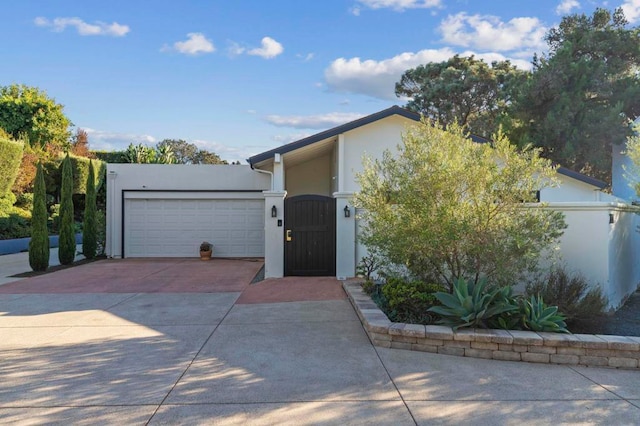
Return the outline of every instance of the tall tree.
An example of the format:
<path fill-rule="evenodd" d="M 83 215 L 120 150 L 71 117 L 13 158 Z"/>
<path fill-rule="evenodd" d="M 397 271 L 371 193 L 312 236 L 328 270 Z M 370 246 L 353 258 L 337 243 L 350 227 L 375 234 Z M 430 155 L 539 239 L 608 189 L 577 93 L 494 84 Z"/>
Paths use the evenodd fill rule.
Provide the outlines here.
<path fill-rule="evenodd" d="M 174 162 L 177 164 L 227 164 L 226 160 L 223 160 L 216 154 L 206 150 L 198 148 L 198 146 L 181 139 L 165 139 L 156 145 L 156 148 L 159 152 L 164 149 L 170 148 L 173 153 Z"/>
<path fill-rule="evenodd" d="M 96 256 L 97 244 L 97 223 L 95 177 L 93 162 L 90 159 L 89 166 L 89 171 L 86 184 L 85 205 L 83 227 L 83 247 L 82 252 L 86 259 L 92 259 Z"/>
<path fill-rule="evenodd" d="M 441 63 L 429 63 L 407 71 L 402 76 L 400 82 L 396 83 L 395 92 L 398 97 L 405 97 L 410 99 L 406 106 L 410 110 L 420 113 L 431 120 L 447 126 L 455 121 L 466 130 L 479 136 L 490 137 L 498 128 L 501 116 L 510 104 L 514 88 L 526 78 L 527 73 L 517 69 L 508 61 L 494 62 L 490 65 L 473 56 L 463 57 L 457 55 Z"/>
<path fill-rule="evenodd" d="M 44 271 L 49 267 L 50 251 L 47 225 L 48 215 L 46 205 L 46 193 L 42 165 L 38 162 L 35 180 L 33 204 L 31 224 L 31 239 L 29 243 L 29 264 L 33 271 Z"/>
<path fill-rule="evenodd" d="M 590 17 L 583 14 L 577 14 L 564 17 L 558 27 L 550 30 L 546 37 L 549 48 L 548 55 L 534 58 L 533 74 L 522 90 L 513 109 L 514 117 L 520 125 L 521 143 L 533 143 L 542 148 L 544 156 L 566 166 L 610 182 L 612 143 L 623 143 L 630 132 L 630 121 L 640 115 L 640 80 L 638 65 L 640 61 L 640 31 L 637 27 L 629 28 L 621 8 L 612 12 L 599 8 Z"/>
<path fill-rule="evenodd" d="M 69 127 L 71 123 L 64 113 L 62 105 L 57 103 L 44 92 L 37 88 L 24 85 L 12 84 L 14 85 L 0 87 L 0 126 L 10 134 L 15 140 L 26 139 L 32 146 L 43 148 L 48 144 L 63 148 L 68 145 L 70 136 Z"/>
<path fill-rule="evenodd" d="M 59 245 L 58 256 L 60 264 L 65 265 L 73 263 L 75 256 L 76 248 L 74 222 L 74 210 L 72 197 L 73 193 L 73 179 L 72 164 L 68 153 L 62 163 L 61 201 L 60 202 L 60 222 Z"/>
<path fill-rule="evenodd" d="M 72 139 L 71 144 L 71 153 L 77 156 L 85 157 L 90 158 L 95 158 L 89 148 L 89 144 L 88 135 L 86 131 L 80 128 L 78 128 L 75 134 Z"/>

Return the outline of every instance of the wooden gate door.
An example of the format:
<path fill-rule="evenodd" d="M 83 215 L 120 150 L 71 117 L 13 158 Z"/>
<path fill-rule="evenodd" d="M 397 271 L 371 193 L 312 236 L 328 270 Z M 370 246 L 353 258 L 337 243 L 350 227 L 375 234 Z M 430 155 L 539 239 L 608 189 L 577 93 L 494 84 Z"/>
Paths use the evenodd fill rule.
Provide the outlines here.
<path fill-rule="evenodd" d="M 336 268 L 335 250 L 336 240 L 336 202 L 334 198 L 316 195 L 301 195 L 285 199 L 285 276 L 334 276 Z"/>

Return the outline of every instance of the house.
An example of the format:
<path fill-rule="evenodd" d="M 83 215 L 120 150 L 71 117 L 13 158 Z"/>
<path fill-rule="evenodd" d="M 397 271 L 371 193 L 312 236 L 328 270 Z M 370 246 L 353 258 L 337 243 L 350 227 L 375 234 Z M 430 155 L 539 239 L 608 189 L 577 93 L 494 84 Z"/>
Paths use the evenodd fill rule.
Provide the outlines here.
<path fill-rule="evenodd" d="M 335 276 L 340 279 L 354 276 L 357 263 L 367 250 L 356 242 L 358 219 L 350 197 L 359 190 L 356 176 L 362 169 L 363 155 L 379 158 L 385 150 L 394 150 L 409 126 L 421 120 L 419 115 L 399 107 L 393 107 L 251 157 L 248 166 L 170 165 L 152 165 L 108 164 L 107 255 L 114 257 L 195 256 L 200 242 L 206 239 L 214 244 L 214 257 L 265 257 L 265 277 L 314 275 Z M 640 271 L 631 265 L 638 238 L 629 235 L 628 228 L 636 217 L 613 197 L 600 191 L 607 185 L 603 182 L 561 167 L 557 171 L 561 186 L 541 190 L 540 199 L 565 213 L 569 225 L 562 242 L 563 261 L 604 287 L 614 308 L 636 288 L 640 278 Z M 625 272 L 621 275 L 614 268 L 622 268 Z M 622 249 L 612 246 L 620 242 Z M 627 284 L 617 285 L 622 279 Z"/>

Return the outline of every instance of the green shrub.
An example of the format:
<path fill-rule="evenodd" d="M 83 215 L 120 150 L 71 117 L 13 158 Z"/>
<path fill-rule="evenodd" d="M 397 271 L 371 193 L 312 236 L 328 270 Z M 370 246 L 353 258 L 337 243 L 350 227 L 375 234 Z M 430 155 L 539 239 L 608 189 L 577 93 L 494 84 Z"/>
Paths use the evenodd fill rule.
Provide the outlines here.
<path fill-rule="evenodd" d="M 60 264 L 65 265 L 73 263 L 75 257 L 76 249 L 74 220 L 74 211 L 72 198 L 73 184 L 73 175 L 71 161 L 68 154 L 63 161 L 62 171 L 61 195 L 59 244 L 58 255 Z"/>
<path fill-rule="evenodd" d="M 566 321 L 570 330 L 586 328 L 590 322 L 594 322 L 601 318 L 607 302 L 599 287 L 592 287 L 584 277 L 579 274 L 571 274 L 561 267 L 555 267 L 540 281 L 526 285 L 526 296 L 539 296 L 551 305 L 557 306 L 559 311 L 566 316 Z"/>
<path fill-rule="evenodd" d="M 433 323 L 434 315 L 430 314 L 428 309 L 434 305 L 439 303 L 434 293 L 445 290 L 441 285 L 426 283 L 418 280 L 410 281 L 397 277 L 387 278 L 387 282 L 382 286 L 381 291 L 388 305 L 390 318 L 395 321 L 410 323 L 427 324 Z"/>
<path fill-rule="evenodd" d="M 38 162 L 34 186 L 33 203 L 31 230 L 31 239 L 29 245 L 29 264 L 33 271 L 43 271 L 47 269 L 49 265 L 50 251 L 47 224 L 48 218 L 46 204 L 46 193 L 42 165 Z"/>
<path fill-rule="evenodd" d="M 96 197 L 94 170 L 93 163 L 90 161 L 89 172 L 87 177 L 83 229 L 83 242 L 82 254 L 88 259 L 92 259 L 95 257 L 97 248 Z"/>
<path fill-rule="evenodd" d="M 105 254 L 106 246 L 106 216 L 105 211 L 101 210 L 96 211 L 96 255 L 101 256 Z"/>
<path fill-rule="evenodd" d="M 85 157 L 80 157 L 72 155 L 68 155 L 72 166 L 73 184 L 73 194 L 85 194 L 90 161 L 94 164 L 94 180 L 96 189 L 100 187 L 104 181 L 106 174 L 106 163 L 99 160 L 91 160 Z M 50 162 L 45 165 L 47 176 L 47 191 L 50 193 L 58 193 L 59 187 L 62 177 L 62 164 L 66 156 Z"/>
<path fill-rule="evenodd" d="M 549 306 L 545 304 L 542 297 L 531 296 L 529 300 L 525 298 L 521 300 L 520 311 L 523 328 L 527 330 L 545 332 L 561 332 L 568 333 L 565 321 L 565 316 L 558 312 L 558 306 Z"/>
<path fill-rule="evenodd" d="M 10 191 L 14 183 L 19 171 L 22 159 L 24 147 L 23 143 L 0 137 L 0 197 Z"/>
<path fill-rule="evenodd" d="M 511 296 L 513 287 L 509 286 L 487 289 L 487 280 L 481 279 L 476 283 L 459 278 L 454 284 L 453 293 L 439 292 L 435 293 L 435 297 L 439 300 L 442 305 L 429 308 L 429 312 L 433 312 L 443 317 L 438 323 L 451 326 L 455 330 L 462 327 L 479 327 L 486 328 L 490 327 L 490 320 L 494 319 L 500 315 L 509 312 L 514 312 L 519 308 Z"/>
<path fill-rule="evenodd" d="M 26 193 L 26 192 L 18 195 L 16 198 L 15 206 L 29 211 L 33 210 L 34 197 L 34 193 Z M 45 201 L 45 207 L 46 205 L 46 199 Z M 46 194 L 45 192 L 45 196 L 46 198 Z"/>
<path fill-rule="evenodd" d="M 7 192 L 4 197 L 0 196 L 0 239 L 5 239 L 24 238 L 30 236 L 30 228 L 31 212 L 22 208 L 15 206 L 16 200 L 16 196 L 11 192 Z"/>

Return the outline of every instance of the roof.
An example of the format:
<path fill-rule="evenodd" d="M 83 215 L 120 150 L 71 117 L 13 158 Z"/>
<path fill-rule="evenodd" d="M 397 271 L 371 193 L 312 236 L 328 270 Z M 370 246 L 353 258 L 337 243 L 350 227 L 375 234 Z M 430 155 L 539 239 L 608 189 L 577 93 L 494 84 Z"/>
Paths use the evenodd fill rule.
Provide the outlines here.
<path fill-rule="evenodd" d="M 421 115 L 412 111 L 394 105 L 386 109 L 347 123 L 290 143 L 250 157 L 247 161 L 252 167 L 257 163 L 273 158 L 274 154 L 284 154 L 333 137 L 357 128 L 394 115 L 398 115 L 419 122 L 421 119 Z M 596 187 L 602 189 L 608 186 L 607 183 L 561 166 L 556 171 L 561 174 Z M 470 139 L 479 143 L 487 143 L 489 140 L 476 135 L 469 135 Z"/>

